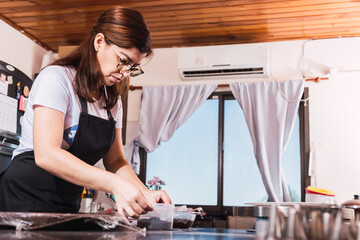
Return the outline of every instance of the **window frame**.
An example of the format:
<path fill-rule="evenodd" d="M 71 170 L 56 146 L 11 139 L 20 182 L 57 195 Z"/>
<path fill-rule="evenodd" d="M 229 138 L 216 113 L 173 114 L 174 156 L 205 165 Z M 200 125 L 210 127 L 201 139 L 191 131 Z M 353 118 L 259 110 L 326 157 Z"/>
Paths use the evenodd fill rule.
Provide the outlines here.
<path fill-rule="evenodd" d="M 186 205 L 192 208 L 202 207 L 209 216 L 233 215 L 233 207 L 223 206 L 223 156 L 224 148 L 223 150 L 224 134 L 224 106 L 225 100 L 235 100 L 235 99 L 231 91 L 216 91 L 210 95 L 208 99 L 219 99 L 218 140 L 218 181 L 217 206 Z M 305 201 L 305 187 L 310 185 L 310 177 L 308 174 L 310 149 L 309 128 L 309 100 L 300 102 L 298 111 L 299 117 L 299 128 L 301 163 L 301 201 Z M 146 173 L 147 153 L 142 147 L 139 148 L 140 160 L 140 171 L 138 176 L 142 182 L 146 185 Z M 309 95 L 309 90 L 305 87 L 302 99 L 307 99 Z"/>

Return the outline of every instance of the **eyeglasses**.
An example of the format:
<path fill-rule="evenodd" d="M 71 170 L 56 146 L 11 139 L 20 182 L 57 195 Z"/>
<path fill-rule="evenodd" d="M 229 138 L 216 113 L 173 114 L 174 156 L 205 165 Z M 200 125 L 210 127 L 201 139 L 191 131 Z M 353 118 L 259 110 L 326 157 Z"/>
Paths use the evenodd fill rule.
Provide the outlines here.
<path fill-rule="evenodd" d="M 131 77 L 135 77 L 140 75 L 144 73 L 144 72 L 140 66 L 136 66 L 132 65 L 126 60 L 125 60 L 121 57 L 119 53 L 110 41 L 108 40 L 112 48 L 116 53 L 119 57 L 120 58 L 120 62 L 117 66 L 117 69 L 121 72 L 129 72 L 129 74 Z"/>

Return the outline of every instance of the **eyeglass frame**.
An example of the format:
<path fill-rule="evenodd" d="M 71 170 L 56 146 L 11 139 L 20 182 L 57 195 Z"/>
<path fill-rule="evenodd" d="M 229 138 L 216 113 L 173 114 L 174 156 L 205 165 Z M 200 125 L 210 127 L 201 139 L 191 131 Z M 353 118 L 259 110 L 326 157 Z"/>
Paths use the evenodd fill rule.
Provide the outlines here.
<path fill-rule="evenodd" d="M 114 45 L 109 39 L 105 37 L 105 40 L 110 44 L 112 48 L 118 56 L 120 58 L 120 62 L 116 67 L 120 72 L 123 71 L 128 71 L 130 76 L 132 77 L 136 77 L 140 75 L 144 74 L 144 72 L 140 65 L 136 66 L 134 66 L 128 63 L 129 64 L 125 64 L 124 62 L 128 62 L 122 58 L 119 53 L 115 48 L 113 45 Z M 138 70 L 137 74 L 135 75 L 131 75 L 134 73 L 134 69 Z M 128 68 L 124 68 L 124 66 L 129 66 Z"/>

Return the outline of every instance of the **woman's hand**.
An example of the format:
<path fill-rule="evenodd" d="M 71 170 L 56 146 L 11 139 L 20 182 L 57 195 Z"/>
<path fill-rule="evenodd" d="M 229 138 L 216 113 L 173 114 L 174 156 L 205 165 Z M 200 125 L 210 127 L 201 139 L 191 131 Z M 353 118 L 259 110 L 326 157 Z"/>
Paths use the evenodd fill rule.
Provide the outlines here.
<path fill-rule="evenodd" d="M 123 216 L 126 220 L 128 220 L 124 212 L 126 210 L 127 215 L 134 218 L 139 218 L 140 214 L 145 214 L 149 211 L 153 210 L 150 203 L 145 199 L 147 199 L 136 185 L 124 178 L 117 175 L 116 181 L 114 181 L 114 185 L 112 193 L 115 199 L 118 211 L 119 214 Z"/>
<path fill-rule="evenodd" d="M 150 203 L 172 203 L 170 198 L 166 192 L 162 190 L 153 190 L 145 189 L 141 191 L 143 192 L 142 193 Z"/>

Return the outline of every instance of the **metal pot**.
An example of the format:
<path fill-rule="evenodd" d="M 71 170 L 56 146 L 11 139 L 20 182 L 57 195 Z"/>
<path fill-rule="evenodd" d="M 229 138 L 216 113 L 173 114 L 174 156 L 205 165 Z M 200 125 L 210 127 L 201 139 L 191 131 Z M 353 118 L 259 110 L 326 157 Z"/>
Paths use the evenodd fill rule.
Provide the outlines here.
<path fill-rule="evenodd" d="M 345 215 L 349 217 L 344 217 L 351 219 L 356 217 L 359 218 L 360 216 L 360 196 L 358 195 L 354 195 L 354 198 L 346 201 L 341 204 L 341 205 L 345 210 L 349 210 L 351 211 L 345 214 Z"/>

